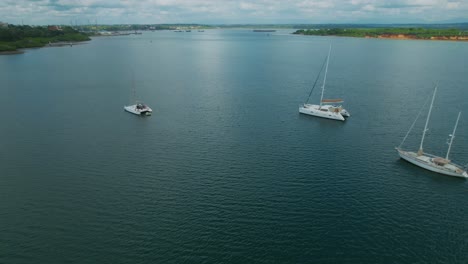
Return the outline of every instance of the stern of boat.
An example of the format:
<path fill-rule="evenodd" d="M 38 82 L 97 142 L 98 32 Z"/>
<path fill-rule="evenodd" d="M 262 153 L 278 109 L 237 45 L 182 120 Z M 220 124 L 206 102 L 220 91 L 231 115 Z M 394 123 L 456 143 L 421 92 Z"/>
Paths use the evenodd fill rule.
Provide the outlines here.
<path fill-rule="evenodd" d="M 342 116 L 346 117 L 350 117 L 350 116 L 349 112 L 345 109 L 342 109 L 340 113 L 341 113 Z"/>

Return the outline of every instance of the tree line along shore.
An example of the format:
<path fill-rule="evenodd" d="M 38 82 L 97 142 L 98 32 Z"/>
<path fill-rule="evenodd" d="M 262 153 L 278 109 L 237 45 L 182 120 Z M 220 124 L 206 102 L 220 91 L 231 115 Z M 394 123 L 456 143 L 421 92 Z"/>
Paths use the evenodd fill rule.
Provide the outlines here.
<path fill-rule="evenodd" d="M 18 49 L 42 47 L 55 43 L 64 42 L 78 42 L 91 40 L 88 34 L 82 33 L 70 27 L 66 26 L 62 27 L 58 26 L 43 26 L 9 25 L 6 27 L 0 27 L 0 51 L 4 54 L 15 53 L 19 53 Z"/>
<path fill-rule="evenodd" d="M 377 38 L 400 39 L 410 39 L 433 40 L 445 40 L 464 41 L 468 41 L 468 30 L 452 29 L 441 29 L 419 28 L 331 28 L 329 29 L 301 29 L 294 32 L 293 34 L 303 35 L 326 36 L 360 37 L 363 38 Z"/>

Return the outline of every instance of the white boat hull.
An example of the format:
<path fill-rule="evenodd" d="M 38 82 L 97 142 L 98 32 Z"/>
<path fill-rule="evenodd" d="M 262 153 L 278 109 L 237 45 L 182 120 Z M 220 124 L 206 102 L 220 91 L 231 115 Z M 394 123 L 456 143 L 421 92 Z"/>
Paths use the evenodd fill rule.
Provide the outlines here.
<path fill-rule="evenodd" d="M 124 110 L 130 113 L 137 115 L 143 116 L 147 116 L 152 115 L 152 109 L 146 106 L 145 108 L 141 109 L 137 108 L 137 107 L 136 103 L 135 105 L 124 106 Z"/>
<path fill-rule="evenodd" d="M 335 120 L 344 121 L 345 119 L 342 113 L 345 113 L 349 117 L 349 113 L 344 109 L 338 112 L 332 110 L 334 107 L 330 105 L 325 105 L 319 106 L 321 105 L 304 104 L 299 107 L 299 111 L 300 113 L 319 117 L 331 119 Z"/>
<path fill-rule="evenodd" d="M 446 165 L 442 166 L 435 164 L 432 160 L 436 156 L 425 154 L 418 156 L 417 153 L 402 150 L 397 148 L 400 157 L 405 160 L 415 165 L 434 172 L 446 175 L 464 178 L 468 178 L 467 172 L 463 170 L 460 166 L 450 162 Z"/>
<path fill-rule="evenodd" d="M 350 117 L 350 115 L 347 111 L 346 109 L 342 109 L 341 112 L 340 112 L 343 117 Z"/>

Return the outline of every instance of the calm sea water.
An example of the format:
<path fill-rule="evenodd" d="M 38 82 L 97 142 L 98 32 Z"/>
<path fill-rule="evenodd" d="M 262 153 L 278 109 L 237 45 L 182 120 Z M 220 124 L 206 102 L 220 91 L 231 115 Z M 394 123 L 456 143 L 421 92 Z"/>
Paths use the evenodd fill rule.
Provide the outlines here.
<path fill-rule="evenodd" d="M 221 263 L 232 262 L 255 263 L 378 263 L 468 263 L 468 181 L 426 171 L 399 159 L 394 147 L 399 144 L 436 82 L 439 86 L 425 148 L 430 153 L 445 155 L 447 135 L 452 131 L 458 111 L 463 111 L 451 157 L 460 164 L 468 163 L 468 42 L 405 41 L 347 38 L 294 36 L 285 30 L 270 34 L 239 30 L 207 30 L 203 32 L 146 32 L 142 35 L 96 38 L 86 44 L 68 47 L 28 50 L 24 55 L 0 56 L 0 263 Z M 300 115 L 297 108 L 306 98 L 331 43 L 332 49 L 325 97 L 343 97 L 351 116 L 345 123 Z M 154 109 L 153 117 L 142 118 L 123 112 L 131 97 L 132 77 L 139 97 Z M 419 120 L 405 145 L 417 149 L 424 120 Z M 310 102 L 318 102 L 320 94 L 316 88 Z"/>

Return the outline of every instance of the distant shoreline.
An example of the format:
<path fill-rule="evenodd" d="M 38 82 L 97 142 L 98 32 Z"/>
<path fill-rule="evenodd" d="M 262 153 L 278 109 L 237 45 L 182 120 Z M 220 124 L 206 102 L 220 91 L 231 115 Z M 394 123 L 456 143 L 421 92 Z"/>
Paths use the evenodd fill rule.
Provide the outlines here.
<path fill-rule="evenodd" d="M 370 29 L 366 28 L 330 28 L 328 29 L 306 29 L 308 30 L 301 29 L 294 32 L 293 34 L 301 35 L 324 36 L 351 37 L 363 38 L 386 39 L 411 40 L 432 40 L 455 41 L 468 41 L 468 30 L 450 29 L 436 29 L 414 28 L 374 28 Z"/>
<path fill-rule="evenodd" d="M 373 39 L 384 39 L 405 40 L 421 40 L 432 41 L 430 40 L 449 41 L 468 42 L 468 37 L 460 37 L 454 36 L 442 37 L 438 37 L 432 36 L 429 38 L 417 38 L 412 36 L 402 35 L 390 35 L 368 36 L 355 36 L 333 35 L 315 35 L 301 34 L 297 34 L 295 35 L 312 36 L 318 36 L 323 37 L 323 36 L 344 37 L 358 38 Z"/>
<path fill-rule="evenodd" d="M 391 39 L 410 40 L 436 40 L 455 41 L 468 41 L 468 37 L 450 36 L 442 36 L 436 37 L 438 36 L 432 36 L 428 38 L 418 38 L 408 35 L 380 35 L 376 37 L 368 36 L 367 36 L 363 38 L 368 38 L 387 39 Z"/>
<path fill-rule="evenodd" d="M 253 32 L 276 32 L 276 30 L 272 29 L 253 29 Z"/>
<path fill-rule="evenodd" d="M 15 50 L 13 51 L 0 51 L 0 55 L 11 55 L 22 54 L 25 52 L 21 50 Z"/>
<path fill-rule="evenodd" d="M 15 55 L 22 54 L 26 53 L 26 50 L 31 49 L 49 48 L 54 47 L 64 47 L 68 46 L 72 47 L 75 45 L 80 45 L 85 44 L 88 42 L 86 41 L 82 41 L 80 42 L 60 42 L 50 43 L 40 47 L 33 47 L 23 48 L 11 51 L 0 51 L 0 56 L 3 55 Z"/>
<path fill-rule="evenodd" d="M 43 47 L 58 47 L 69 46 L 85 44 L 86 43 L 85 41 L 79 42 L 71 42 L 63 41 L 61 42 L 56 42 L 47 44 Z"/>

